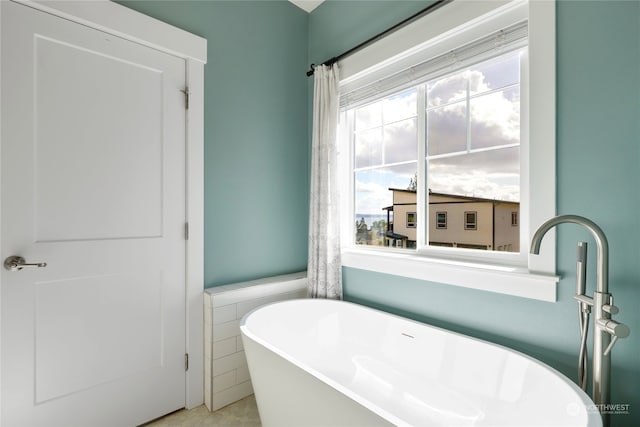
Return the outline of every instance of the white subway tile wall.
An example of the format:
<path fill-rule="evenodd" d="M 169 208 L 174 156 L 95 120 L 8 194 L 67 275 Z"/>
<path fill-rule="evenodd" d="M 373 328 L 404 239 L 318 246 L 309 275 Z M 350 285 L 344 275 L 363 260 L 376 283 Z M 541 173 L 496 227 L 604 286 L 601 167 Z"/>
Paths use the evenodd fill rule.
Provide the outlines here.
<path fill-rule="evenodd" d="M 242 317 L 251 310 L 268 303 L 290 299 L 305 298 L 307 294 L 307 276 L 305 271 L 291 274 L 205 289 L 204 296 L 205 365 L 204 369 L 205 397 L 205 404 L 209 411 L 214 411 L 239 400 L 253 393 L 249 372 L 240 334 L 239 323 Z"/>

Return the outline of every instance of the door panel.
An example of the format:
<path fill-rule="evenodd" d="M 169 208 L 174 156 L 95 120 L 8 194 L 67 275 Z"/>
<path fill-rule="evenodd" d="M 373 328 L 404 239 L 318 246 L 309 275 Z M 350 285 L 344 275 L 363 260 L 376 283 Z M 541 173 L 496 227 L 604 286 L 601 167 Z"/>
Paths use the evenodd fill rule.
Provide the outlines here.
<path fill-rule="evenodd" d="M 108 238 L 155 237 L 162 235 L 162 102 L 163 72 L 159 70 L 60 41 L 35 36 L 35 118 L 34 129 L 37 178 L 36 187 L 37 241 Z M 109 206 L 121 206 L 116 212 L 105 208 Z"/>
<path fill-rule="evenodd" d="M 2 188 L 1 259 L 17 254 L 29 261 L 47 262 L 45 268 L 27 267 L 20 271 L 2 270 L 2 425 L 83 425 L 136 425 L 185 406 L 185 237 L 185 111 L 184 107 L 185 67 L 184 60 L 12 2 L 2 1 L 2 11 Z"/>
<path fill-rule="evenodd" d="M 106 382 L 131 376 L 162 367 L 162 295 L 155 283 L 162 283 L 161 272 L 143 271 L 136 274 L 122 274 L 106 276 L 76 278 L 36 284 L 35 307 L 35 403 L 37 404 L 99 385 Z M 123 308 L 122 297 L 134 309 Z"/>

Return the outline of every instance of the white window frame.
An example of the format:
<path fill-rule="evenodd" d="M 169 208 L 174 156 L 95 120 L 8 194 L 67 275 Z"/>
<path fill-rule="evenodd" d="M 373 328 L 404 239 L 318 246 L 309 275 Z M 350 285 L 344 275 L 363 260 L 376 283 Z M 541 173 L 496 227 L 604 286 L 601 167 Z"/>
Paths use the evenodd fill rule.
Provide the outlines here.
<path fill-rule="evenodd" d="M 352 245 L 354 204 L 353 197 L 343 197 L 343 235 L 342 261 L 344 266 L 470 288 L 547 301 L 556 301 L 556 288 L 559 277 L 555 275 L 555 235 L 546 238 L 539 256 L 527 254 L 526 249 L 537 226 L 555 214 L 555 1 L 484 1 L 468 2 L 456 0 L 341 61 L 341 92 L 345 93 L 376 81 L 387 75 L 407 68 L 439 53 L 445 52 L 523 19 L 528 19 L 529 33 L 527 54 L 523 57 L 522 68 L 521 97 L 529 100 L 521 104 L 522 131 L 521 174 L 521 208 L 520 217 L 522 253 L 514 259 L 513 254 L 502 252 L 439 248 L 431 248 L 426 252 L 375 248 Z M 342 195 L 352 195 L 354 183 L 349 164 L 353 154 L 343 149 L 341 153 L 343 180 Z M 418 218 L 425 214 L 425 200 L 418 200 Z"/>

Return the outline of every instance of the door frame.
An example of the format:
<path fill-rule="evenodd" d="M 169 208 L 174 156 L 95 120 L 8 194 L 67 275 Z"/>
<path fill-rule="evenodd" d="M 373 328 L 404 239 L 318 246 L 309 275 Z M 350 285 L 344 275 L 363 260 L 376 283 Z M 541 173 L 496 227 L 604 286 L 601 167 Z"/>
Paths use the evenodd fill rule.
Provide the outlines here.
<path fill-rule="evenodd" d="M 185 77 L 189 93 L 185 132 L 186 150 L 186 220 L 188 224 L 188 237 L 186 241 L 185 314 L 185 351 L 189 356 L 189 368 L 185 373 L 185 404 L 188 409 L 204 404 L 203 359 L 204 355 L 203 334 L 204 246 L 204 67 L 207 61 L 207 40 L 135 11 L 107 0 L 92 0 L 88 2 L 54 2 L 43 0 L 9 0 L 113 35 L 184 59 L 186 64 Z M 0 221 L 2 209 L 0 196 Z M 2 56 L 0 50 L 0 74 Z M 3 13 L 0 5 L 0 19 Z M 0 290 L 2 285 L 0 277 Z M 0 415 L 2 410 L 0 402 Z"/>

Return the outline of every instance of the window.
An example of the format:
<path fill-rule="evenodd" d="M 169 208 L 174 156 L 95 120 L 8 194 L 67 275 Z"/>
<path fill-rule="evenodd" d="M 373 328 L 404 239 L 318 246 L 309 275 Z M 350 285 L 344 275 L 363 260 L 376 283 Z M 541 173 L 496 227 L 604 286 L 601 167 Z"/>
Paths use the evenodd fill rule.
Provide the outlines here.
<path fill-rule="evenodd" d="M 546 248 L 540 257 L 529 257 L 527 244 L 536 226 L 555 214 L 555 86 L 555 32 L 555 2 L 465 2 L 455 0 L 416 22 L 412 37 L 390 37 L 341 61 L 341 152 L 345 200 L 342 223 L 351 231 L 357 217 L 381 225 L 377 240 L 351 251 L 356 232 L 343 232 L 343 262 L 345 266 L 553 301 L 557 277 L 532 272 L 555 273 L 554 248 Z M 399 220 L 415 212 L 415 223 Z M 460 270 L 458 261 L 464 261 L 467 268 Z M 453 232 L 465 235 L 465 241 Z M 492 240 L 494 226 L 497 238 Z"/>
<path fill-rule="evenodd" d="M 518 44 L 518 48 L 435 78 L 344 111 L 343 118 L 347 123 L 347 136 L 343 143 L 350 145 L 354 155 L 353 171 L 354 221 L 360 221 L 354 232 L 358 243 L 370 246 L 394 247 L 391 240 L 400 238 L 407 243 L 401 247 L 414 250 L 423 234 L 428 246 L 491 250 L 497 249 L 496 241 L 503 247 L 510 243 L 519 249 L 519 233 L 501 226 L 510 219 L 495 208 L 497 203 L 518 206 L 520 201 L 520 63 L 524 51 Z M 444 208 L 457 215 L 465 215 L 459 229 L 477 230 L 477 211 L 465 211 L 468 206 L 491 212 L 493 218 L 483 230 L 484 238 L 460 235 L 456 227 L 447 227 L 446 218 L 433 217 L 431 211 Z M 420 222 L 416 210 L 423 191 L 428 214 L 424 222 Z M 374 229 L 376 223 L 381 230 L 376 239 L 363 240 L 361 228 Z M 405 224 L 392 222 L 390 212 L 397 218 L 406 218 Z M 418 158 L 423 156 L 425 165 L 421 172 Z M 435 221 L 429 233 L 429 221 Z"/>
<path fill-rule="evenodd" d="M 414 212 L 411 212 L 407 213 L 407 219 L 406 221 L 407 227 L 416 227 L 416 213 Z"/>
<path fill-rule="evenodd" d="M 436 212 L 436 228 L 439 229 L 446 229 L 447 227 L 447 212 Z"/>
<path fill-rule="evenodd" d="M 477 212 L 466 212 L 464 213 L 465 221 L 465 227 L 464 225 L 465 230 L 477 230 Z"/>

